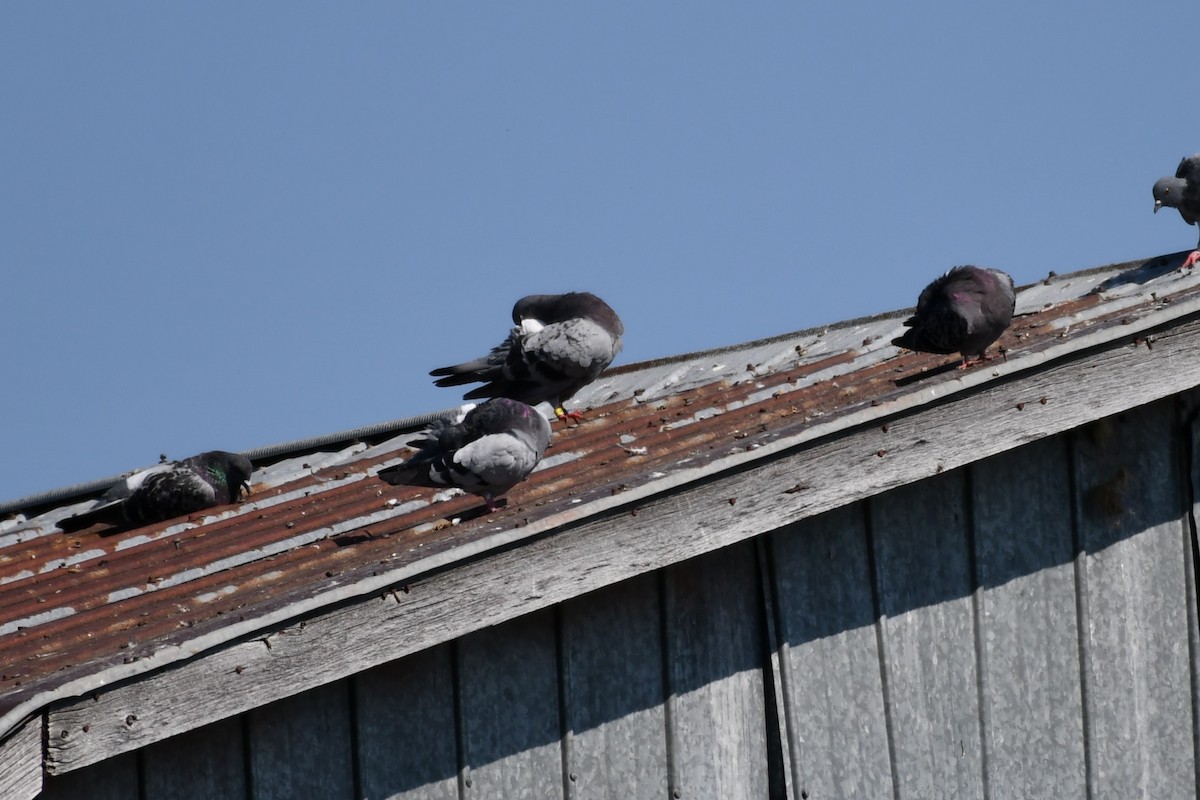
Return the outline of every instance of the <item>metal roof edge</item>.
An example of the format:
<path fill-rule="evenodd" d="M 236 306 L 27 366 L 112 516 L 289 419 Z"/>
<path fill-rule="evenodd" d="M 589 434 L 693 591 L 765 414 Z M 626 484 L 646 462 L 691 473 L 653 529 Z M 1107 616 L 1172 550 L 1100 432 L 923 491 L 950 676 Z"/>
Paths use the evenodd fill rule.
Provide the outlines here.
<path fill-rule="evenodd" d="M 441 410 L 337 432 L 239 451 L 253 462 L 282 458 L 340 443 L 395 434 L 409 427 L 418 428 L 440 417 L 456 412 L 462 404 Z M 606 370 L 602 376 L 617 376 L 648 369 L 761 346 L 831 331 L 846 329 L 910 313 L 914 307 L 907 307 L 810 327 L 743 342 L 620 365 Z M 74 498 L 102 492 L 137 469 L 110 476 L 0 502 L 0 515 L 54 505 Z M 1019 291 L 1049 281 L 1092 275 L 1114 270 L 1133 271 L 1155 262 L 1165 264 L 1185 256 L 1190 250 L 1088 268 L 1068 273 L 1051 272 L 1046 278 L 1016 287 Z"/>
<path fill-rule="evenodd" d="M 818 440 L 848 432 L 904 412 L 912 411 L 976 389 L 1003 378 L 1034 374 L 1073 355 L 1129 339 L 1137 334 L 1200 314 L 1200 296 L 1162 308 L 1117 327 L 1104 327 L 1066 340 L 1043 351 L 1027 353 L 1012 361 L 997 364 L 892 400 L 807 427 L 796 434 L 750 450 L 728 455 L 700 467 L 688 468 L 626 491 L 571 508 L 523 526 L 496 532 L 475 541 L 380 574 L 318 594 L 250 620 L 246 620 L 159 651 L 131 663 L 111 666 L 94 674 L 71 680 L 52 690 L 33 695 L 0 718 L 0 741 L 8 737 L 30 716 L 53 703 L 77 697 L 156 671 L 336 604 L 369 596 L 417 577 L 479 556 L 679 489 L 691 484 L 768 459 Z M 383 430 L 394 422 L 357 430 Z M 320 438 L 338 441 L 339 433 Z"/>
<path fill-rule="evenodd" d="M 817 335 L 822 332 L 837 331 L 910 314 L 916 309 L 914 305 L 800 329 L 742 342 L 620 365 L 606 370 L 603 376 L 616 376 L 651 368 L 690 361 L 706 357 L 773 344 L 779 342 Z M 1018 294 L 1024 290 L 1040 284 L 1116 271 L 1125 272 L 1139 269 L 1154 262 L 1165 264 L 1173 260 L 1185 257 L 1191 250 L 1096 266 L 1067 273 L 1050 272 L 1047 277 L 1016 286 Z"/>
<path fill-rule="evenodd" d="M 339 444 L 391 436 L 410 428 L 415 430 L 439 418 L 457 413 L 461 406 L 359 427 L 343 431 L 244 450 L 239 452 L 257 465 L 260 461 L 272 461 Z M 4 514 L 58 504 L 64 501 L 105 491 L 131 473 L 153 465 L 146 465 L 120 474 L 42 492 L 8 501 L 0 501 L 0 514 Z"/>

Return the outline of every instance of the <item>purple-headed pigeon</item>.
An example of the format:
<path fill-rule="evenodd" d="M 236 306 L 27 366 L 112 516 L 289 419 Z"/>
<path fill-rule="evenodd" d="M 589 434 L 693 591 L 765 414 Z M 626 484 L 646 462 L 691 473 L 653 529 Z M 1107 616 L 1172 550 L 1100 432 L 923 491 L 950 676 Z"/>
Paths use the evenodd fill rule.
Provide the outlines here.
<path fill-rule="evenodd" d="M 591 293 L 572 293 L 557 295 L 532 295 L 520 299 L 513 308 L 512 318 L 515 325 L 507 339 L 484 357 L 468 362 L 431 371 L 432 376 L 445 376 L 434 382 L 439 386 L 454 386 L 478 382 L 485 384 L 464 394 L 464 399 L 505 397 L 533 405 L 550 400 L 557 418 L 581 420 L 584 416 L 578 411 L 566 412 L 562 404 L 579 390 L 593 381 L 611 363 L 622 347 L 623 324 L 611 307 Z"/>
<path fill-rule="evenodd" d="M 73 532 L 101 522 L 128 529 L 168 519 L 213 507 L 239 501 L 253 471 L 253 464 L 242 455 L 224 451 L 208 451 L 183 460 L 164 463 L 134 473 L 112 487 L 100 499 L 99 504 L 84 512 L 60 521 L 58 526 L 62 531 Z"/>
<path fill-rule="evenodd" d="M 1200 220 L 1200 154 L 1182 158 L 1174 177 L 1164 177 L 1158 180 L 1153 187 L 1154 210 L 1156 214 L 1163 206 L 1176 208 L 1185 222 L 1191 225 L 1197 225 Z M 1188 269 L 1200 262 L 1200 241 L 1198 241 L 1197 248 L 1187 256 L 1180 269 Z"/>
<path fill-rule="evenodd" d="M 966 369 L 970 364 L 969 356 L 977 356 L 980 361 L 990 359 L 985 354 L 987 347 L 999 338 L 1010 324 L 1015 308 L 1015 288 L 1011 276 L 999 270 L 968 266 L 960 266 L 952 269 L 931 283 L 920 293 L 915 314 L 903 323 L 910 329 L 901 336 L 892 340 L 892 344 L 913 350 L 938 354 L 961 353 L 963 360 L 959 368 Z"/>
<path fill-rule="evenodd" d="M 489 511 L 497 510 L 495 499 L 526 478 L 539 462 L 551 439 L 551 429 L 548 421 L 529 404 L 506 398 L 495 398 L 473 408 L 457 423 L 447 419 L 436 420 L 417 438 L 407 443 L 419 452 L 403 463 L 380 471 L 379 477 L 391 484 L 436 487 L 454 486 L 483 497 Z"/>

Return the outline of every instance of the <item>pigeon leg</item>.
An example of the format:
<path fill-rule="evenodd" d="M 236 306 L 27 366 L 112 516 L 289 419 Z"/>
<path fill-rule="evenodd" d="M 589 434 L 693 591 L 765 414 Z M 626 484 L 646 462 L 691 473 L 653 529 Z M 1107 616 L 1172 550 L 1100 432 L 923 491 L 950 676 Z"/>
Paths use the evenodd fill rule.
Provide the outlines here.
<path fill-rule="evenodd" d="M 484 498 L 487 510 L 486 513 L 493 513 L 501 510 L 507 507 L 508 503 L 507 498 L 494 498 L 487 494 Z"/>
<path fill-rule="evenodd" d="M 554 410 L 557 418 L 564 421 L 569 419 L 577 422 L 582 422 L 585 418 L 582 412 L 576 410 L 568 412 L 561 406 L 556 406 Z"/>
<path fill-rule="evenodd" d="M 961 364 L 956 368 L 960 370 L 966 370 L 994 359 L 994 356 L 990 356 L 985 353 L 975 355 L 975 360 L 971 361 L 971 356 L 963 355 Z"/>
<path fill-rule="evenodd" d="M 1196 266 L 1197 263 L 1200 263 L 1200 249 L 1198 249 L 1189 254 L 1179 268 L 1180 271 L 1188 270 Z"/>

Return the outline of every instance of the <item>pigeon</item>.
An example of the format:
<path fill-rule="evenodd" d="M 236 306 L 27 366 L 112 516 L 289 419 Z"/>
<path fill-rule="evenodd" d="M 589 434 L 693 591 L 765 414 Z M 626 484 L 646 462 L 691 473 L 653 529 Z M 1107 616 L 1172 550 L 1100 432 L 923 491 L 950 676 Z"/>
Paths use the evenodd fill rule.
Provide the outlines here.
<path fill-rule="evenodd" d="M 1200 219 L 1200 153 L 1182 159 L 1177 169 L 1174 177 L 1164 177 L 1158 180 L 1153 187 L 1154 205 L 1154 214 L 1164 206 L 1176 208 L 1185 222 L 1191 225 L 1197 224 Z M 1196 250 L 1189 254 L 1181 266 L 1180 270 L 1192 268 L 1200 261 L 1200 240 Z"/>
<path fill-rule="evenodd" d="M 59 528 L 67 532 L 77 531 L 98 523 L 105 523 L 122 528 L 137 527 L 213 507 L 239 501 L 253 471 L 251 462 L 239 454 L 223 451 L 207 451 L 181 461 L 163 463 L 134 473 L 112 487 L 101 497 L 99 504 L 84 512 L 60 521 Z"/>
<path fill-rule="evenodd" d="M 557 419 L 583 420 L 582 412 L 565 412 L 563 403 L 595 379 L 611 363 L 622 347 L 623 324 L 611 307 L 593 294 L 573 292 L 559 295 L 531 295 L 520 299 L 513 308 L 512 318 L 515 325 L 507 339 L 484 357 L 468 362 L 431 371 L 431 376 L 443 376 L 434 384 L 444 387 L 480 382 L 485 384 L 466 393 L 464 399 L 505 397 L 533 405 L 545 401 L 552 402 Z"/>
<path fill-rule="evenodd" d="M 915 314 L 903 323 L 909 328 L 902 336 L 892 340 L 892 344 L 913 350 L 938 354 L 961 353 L 964 358 L 959 368 L 964 369 L 970 365 L 969 356 L 978 356 L 980 362 L 989 359 L 985 354 L 987 347 L 998 338 L 1010 324 L 1015 308 L 1015 287 L 1011 276 L 999 270 L 968 266 L 959 266 L 950 270 L 927 286 L 920 294 Z"/>
<path fill-rule="evenodd" d="M 419 452 L 404 463 L 379 471 L 379 477 L 391 484 L 436 487 L 454 486 L 482 496 L 489 512 L 497 510 L 496 499 L 527 477 L 540 460 L 551 439 L 551 429 L 548 421 L 529 404 L 506 398 L 496 398 L 472 408 L 458 423 L 446 418 L 433 421 L 416 439 L 407 442 Z"/>

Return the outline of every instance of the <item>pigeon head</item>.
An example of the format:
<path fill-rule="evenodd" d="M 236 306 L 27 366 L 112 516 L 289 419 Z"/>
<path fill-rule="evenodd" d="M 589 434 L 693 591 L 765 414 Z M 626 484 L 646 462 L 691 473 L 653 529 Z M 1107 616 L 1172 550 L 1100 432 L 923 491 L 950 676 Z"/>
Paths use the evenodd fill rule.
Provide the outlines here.
<path fill-rule="evenodd" d="M 1153 194 L 1155 202 L 1154 207 L 1155 213 L 1163 207 L 1177 207 L 1186 185 L 1186 181 L 1176 177 L 1163 177 L 1156 182 L 1153 188 Z"/>
<path fill-rule="evenodd" d="M 521 325 L 523 321 L 533 319 L 545 324 L 557 323 L 580 317 L 593 317 L 603 309 L 611 311 L 604 302 L 589 292 L 570 292 L 565 294 L 553 295 L 532 295 L 521 298 L 514 306 L 512 315 L 514 324 Z"/>
<path fill-rule="evenodd" d="M 250 460 L 239 454 L 222 451 L 213 451 L 213 465 L 224 472 L 231 496 L 236 500 L 249 490 L 249 480 L 254 469 Z"/>
<path fill-rule="evenodd" d="M 536 320 L 542 323 L 558 321 L 549 318 L 553 311 L 556 302 L 560 299 L 561 295 L 531 295 L 522 298 L 515 303 L 512 312 L 513 323 L 519 326 L 526 320 Z"/>

